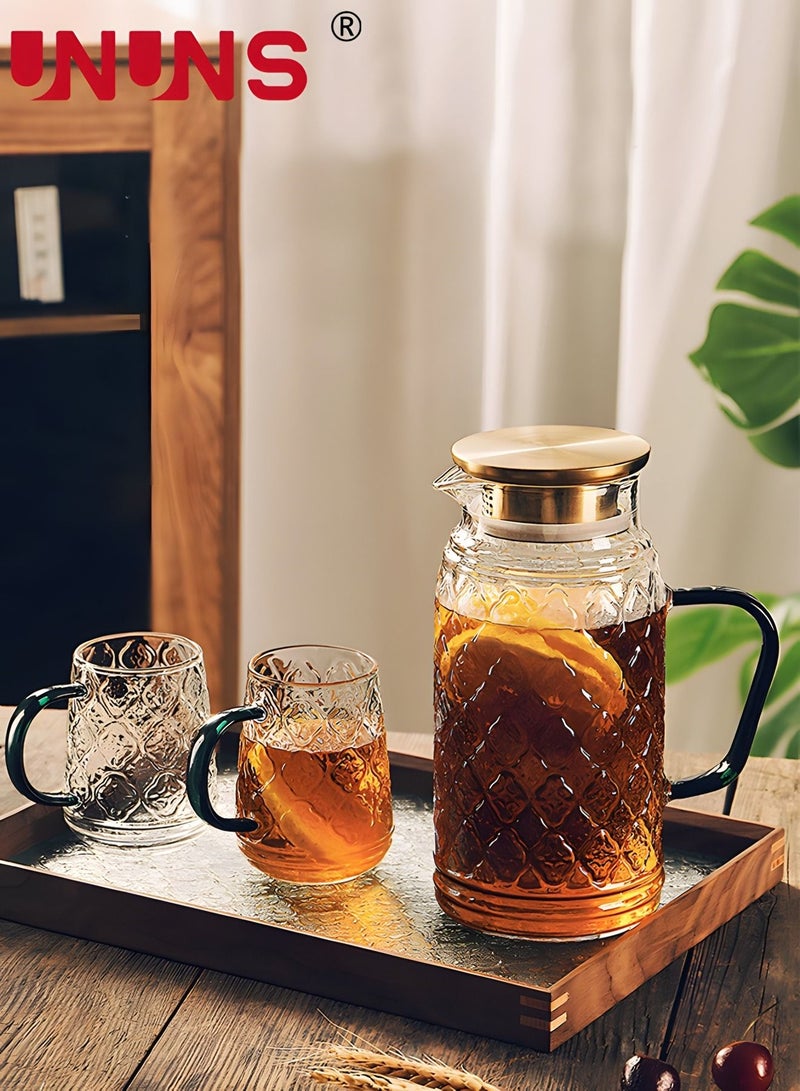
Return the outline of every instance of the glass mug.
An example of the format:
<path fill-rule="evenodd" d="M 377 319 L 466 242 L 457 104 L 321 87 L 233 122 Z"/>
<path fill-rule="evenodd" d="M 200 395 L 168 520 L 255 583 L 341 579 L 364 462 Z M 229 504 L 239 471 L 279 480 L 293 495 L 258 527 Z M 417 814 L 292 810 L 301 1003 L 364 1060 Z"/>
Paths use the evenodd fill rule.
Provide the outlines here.
<path fill-rule="evenodd" d="M 210 712 L 202 649 L 193 641 L 175 634 L 141 632 L 109 635 L 85 642 L 74 651 L 70 683 L 36 691 L 18 705 L 9 723 L 6 742 L 6 761 L 10 779 L 19 792 L 38 803 L 63 807 L 66 824 L 85 838 L 121 846 L 153 846 L 179 841 L 203 829 L 186 798 L 185 771 L 190 744 Z M 23 755 L 25 738 L 34 716 L 53 702 L 69 698 L 65 787 L 64 793 L 46 793 L 33 788 L 25 772 Z"/>
<path fill-rule="evenodd" d="M 204 725 L 191 750 L 187 778 L 188 796 L 198 815 L 215 828 L 238 833 L 241 851 L 257 869 L 279 880 L 306 884 L 342 882 L 368 871 L 382 859 L 390 846 L 393 828 L 389 764 L 377 665 L 371 657 L 352 649 L 321 646 L 292 646 L 262 652 L 249 661 L 245 705 L 219 714 Z M 217 741 L 231 724 L 241 723 L 236 790 L 236 818 L 225 818 L 216 813 L 208 797 L 208 767 Z"/>
<path fill-rule="evenodd" d="M 775 624 L 763 605 L 746 593 L 726 588 L 668 589 L 662 578 L 655 548 L 638 521 L 638 474 L 651 450 L 645 440 L 608 429 L 552 426 L 507 429 L 470 436 L 453 445 L 455 466 L 433 484 L 460 503 L 463 514 L 446 547 L 436 589 L 434 643 L 434 758 L 435 892 L 441 908 L 458 921 L 481 930 L 544 939 L 590 938 L 624 931 L 658 907 L 663 882 L 662 819 L 666 802 L 731 786 L 746 761 L 777 661 L 778 641 Z M 718 602 L 747 610 L 762 628 L 762 651 L 734 739 L 726 757 L 703 775 L 669 784 L 664 772 L 665 622 L 670 606 Z"/>

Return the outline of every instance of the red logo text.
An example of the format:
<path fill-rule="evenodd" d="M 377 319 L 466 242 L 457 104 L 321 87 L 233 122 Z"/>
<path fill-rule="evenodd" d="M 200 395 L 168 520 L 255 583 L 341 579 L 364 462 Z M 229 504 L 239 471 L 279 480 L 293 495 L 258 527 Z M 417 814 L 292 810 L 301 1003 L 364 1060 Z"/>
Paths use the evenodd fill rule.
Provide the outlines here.
<path fill-rule="evenodd" d="M 60 31 L 56 34 L 54 66 L 45 62 L 43 31 L 11 31 L 10 70 L 12 80 L 21 87 L 36 87 L 52 68 L 53 76 L 49 89 L 33 97 L 39 101 L 63 101 L 71 98 L 73 71 L 78 72 L 98 100 L 109 101 L 115 98 L 117 77 L 116 36 L 114 31 L 102 31 L 99 60 L 94 60 L 72 31 Z M 167 88 L 153 96 L 154 100 L 186 100 L 189 95 L 189 68 L 193 65 L 215 99 L 225 101 L 232 99 L 235 93 L 235 47 L 233 31 L 220 31 L 218 59 L 215 63 L 191 31 L 176 31 L 173 38 L 173 58 L 164 62 L 161 31 L 131 31 L 128 36 L 128 78 L 139 87 L 154 87 L 161 79 L 163 69 L 172 74 Z M 285 53 L 304 53 L 307 48 L 304 39 L 293 31 L 264 30 L 255 34 L 247 44 L 247 59 L 252 68 L 269 79 L 249 78 L 246 86 L 254 96 L 263 100 L 288 100 L 297 98 L 307 86 L 307 71 L 298 60 Z"/>

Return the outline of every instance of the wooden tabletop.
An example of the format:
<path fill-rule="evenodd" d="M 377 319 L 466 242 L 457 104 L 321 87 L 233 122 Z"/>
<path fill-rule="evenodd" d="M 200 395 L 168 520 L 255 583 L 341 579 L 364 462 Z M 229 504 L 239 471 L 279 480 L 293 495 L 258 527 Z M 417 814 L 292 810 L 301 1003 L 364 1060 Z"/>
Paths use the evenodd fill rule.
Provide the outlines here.
<path fill-rule="evenodd" d="M 683 1091 L 710 1089 L 709 1060 L 716 1047 L 745 1036 L 755 1037 L 773 1050 L 777 1069 L 772 1091 L 800 1090 L 800 914 L 798 861 L 800 761 L 752 758 L 741 780 L 733 814 L 784 828 L 788 834 L 788 879 L 550 1055 L 361 1008 L 0 920 L 0 1091 L 287 1091 L 316 1086 L 290 1062 L 309 1046 L 337 1039 L 343 1030 L 355 1032 L 379 1049 L 431 1055 L 454 1066 L 463 1066 L 506 1091 L 596 1091 L 617 1089 L 624 1060 L 636 1051 L 663 1057 L 680 1070 Z M 63 751 L 63 713 L 42 713 L 31 733 L 29 773 L 38 786 L 57 787 Z M 709 763 L 701 756 L 671 754 L 667 771 L 675 777 L 698 771 Z M 398 735 L 392 739 L 393 748 L 427 756 L 432 742 L 427 735 Z M 0 777 L 0 814 L 21 803 L 2 770 Z M 689 801 L 694 809 L 720 810 L 718 797 Z M 765 1013 L 749 1036 L 746 1028 L 761 1012 Z"/>

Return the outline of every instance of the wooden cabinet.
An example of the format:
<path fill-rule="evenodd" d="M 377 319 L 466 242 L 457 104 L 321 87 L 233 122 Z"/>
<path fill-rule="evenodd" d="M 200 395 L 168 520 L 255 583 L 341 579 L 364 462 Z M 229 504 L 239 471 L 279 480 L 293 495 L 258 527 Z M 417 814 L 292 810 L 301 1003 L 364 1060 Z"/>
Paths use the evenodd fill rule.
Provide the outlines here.
<path fill-rule="evenodd" d="M 198 641 L 205 650 L 212 701 L 217 707 L 238 701 L 239 585 L 240 321 L 238 217 L 239 98 L 218 102 L 199 79 L 185 102 L 153 102 L 154 89 L 138 87 L 119 74 L 115 100 L 98 102 L 76 73 L 68 102 L 33 102 L 34 89 L 18 87 L 10 78 L 8 51 L 0 53 L 0 157 L 138 152 L 149 156 L 149 306 L 145 311 L 81 307 L 77 313 L 68 306 L 0 315 L 0 337 L 85 336 L 104 331 L 149 330 L 150 365 L 151 551 L 150 628 L 180 632 Z M 30 424 L 42 445 L 48 442 L 47 429 L 32 417 Z M 47 533 L 32 520 L 26 533 Z M 36 619 L 41 632 L 47 625 L 47 616 Z M 164 79 L 169 79 L 169 60 L 164 61 Z"/>

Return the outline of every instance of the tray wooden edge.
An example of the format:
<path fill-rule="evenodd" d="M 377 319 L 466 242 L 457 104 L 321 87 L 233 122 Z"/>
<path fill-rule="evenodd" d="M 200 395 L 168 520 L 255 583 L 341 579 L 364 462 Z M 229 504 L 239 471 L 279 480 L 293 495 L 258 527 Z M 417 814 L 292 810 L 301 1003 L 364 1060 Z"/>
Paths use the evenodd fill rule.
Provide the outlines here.
<path fill-rule="evenodd" d="M 0 918 L 302 991 L 525 1046 L 543 1052 L 552 1051 L 782 880 L 786 838 L 783 829 L 685 809 L 667 808 L 664 822 L 688 833 L 704 828 L 714 838 L 732 838 L 740 850 L 717 870 L 629 932 L 611 941 L 552 986 L 539 988 L 467 970 L 452 968 L 304 933 L 259 921 L 67 878 L 8 860 L 10 856 L 56 835 L 65 828 L 60 810 L 29 803 L 0 818 Z M 423 794 L 429 790 L 432 764 L 428 759 L 392 753 L 392 765 L 403 788 Z M 265 928 L 277 943 L 265 944 Z M 220 928 L 225 927 L 225 945 L 219 944 Z"/>

